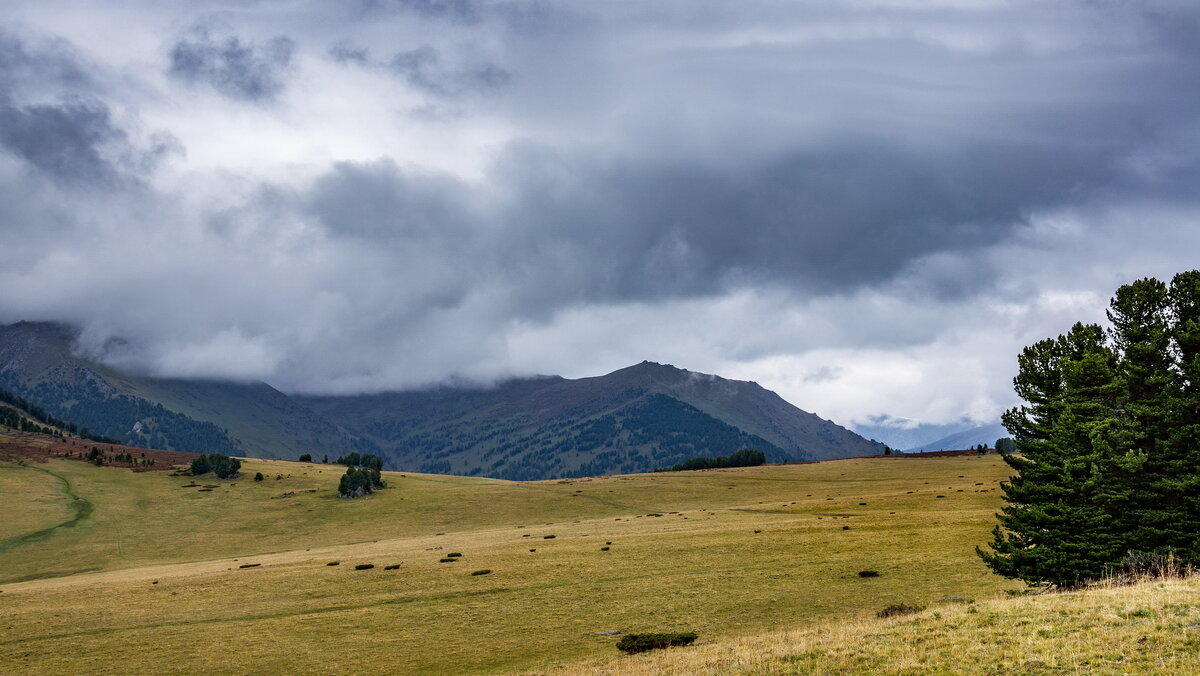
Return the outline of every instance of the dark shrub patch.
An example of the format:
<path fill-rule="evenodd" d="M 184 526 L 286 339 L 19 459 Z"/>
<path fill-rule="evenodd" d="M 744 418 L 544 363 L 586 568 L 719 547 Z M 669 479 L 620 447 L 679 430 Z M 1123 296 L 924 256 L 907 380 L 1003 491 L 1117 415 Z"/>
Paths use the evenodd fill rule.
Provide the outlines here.
<path fill-rule="evenodd" d="M 445 556 L 449 558 L 453 558 L 462 557 L 462 553 L 456 552 L 452 552 L 454 553 L 449 553 Z"/>
<path fill-rule="evenodd" d="M 260 472 L 256 472 L 256 473 L 253 479 L 256 482 L 260 482 L 264 480 L 264 475 Z"/>
<path fill-rule="evenodd" d="M 555 539 L 556 536 L 554 535 L 546 535 L 542 537 L 545 539 Z"/>
<path fill-rule="evenodd" d="M 238 567 L 243 569 L 247 568 L 250 568 L 257 567 L 261 566 L 261 563 L 250 563 L 246 564 L 243 564 Z"/>
<path fill-rule="evenodd" d="M 536 548 L 533 548 L 528 551 L 532 552 L 536 552 L 537 551 Z"/>
<path fill-rule="evenodd" d="M 395 570 L 401 568 L 400 564 L 394 564 L 390 565 L 384 566 L 384 570 Z"/>
<path fill-rule="evenodd" d="M 359 564 L 355 566 L 355 570 L 366 570 L 375 568 L 374 564 Z"/>
<path fill-rule="evenodd" d="M 628 654 L 636 653 L 676 646 L 687 646 L 696 640 L 697 634 L 690 632 L 685 633 L 661 633 L 629 634 L 623 637 L 617 644 L 618 649 Z"/>
<path fill-rule="evenodd" d="M 600 548 L 601 551 L 609 551 L 610 549 L 610 547 L 609 546 L 605 546 Z"/>
<path fill-rule="evenodd" d="M 858 576 L 862 578 L 872 578 L 879 577 L 880 575 L 879 571 L 869 570 L 858 571 Z"/>
<path fill-rule="evenodd" d="M 448 562 L 455 562 L 459 560 L 458 558 L 442 558 L 438 561 L 443 563 Z"/>
<path fill-rule="evenodd" d="M 212 472 L 219 478 L 223 479 L 235 476 L 240 468 L 240 460 L 219 454 L 200 455 L 191 462 L 190 471 L 192 475 L 197 476 Z"/>
<path fill-rule="evenodd" d="M 842 526 L 842 530 L 849 530 L 852 528 L 849 526 Z"/>
<path fill-rule="evenodd" d="M 333 561 L 335 562 L 330 562 L 325 565 L 329 566 L 337 566 L 341 563 L 338 561 Z"/>
<path fill-rule="evenodd" d="M 492 571 L 489 569 L 483 569 L 477 570 L 471 573 L 472 576 L 478 576 L 490 574 Z"/>
<path fill-rule="evenodd" d="M 890 605 L 879 611 L 876 616 L 879 618 L 886 618 L 907 615 L 917 613 L 923 610 L 923 607 L 902 603 Z"/>

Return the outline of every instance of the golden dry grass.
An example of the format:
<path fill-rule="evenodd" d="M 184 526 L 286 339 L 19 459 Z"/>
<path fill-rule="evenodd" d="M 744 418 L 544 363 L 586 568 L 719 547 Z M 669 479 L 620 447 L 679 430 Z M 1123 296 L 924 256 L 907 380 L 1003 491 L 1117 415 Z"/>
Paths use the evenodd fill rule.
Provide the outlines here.
<path fill-rule="evenodd" d="M 864 674 L 896 675 L 955 674 L 1154 674 L 1188 676 L 1200 673 L 1200 578 L 1184 580 L 1162 580 L 1069 593 L 941 604 L 918 614 L 899 618 L 820 623 L 803 629 L 700 642 L 691 647 L 588 662 L 565 668 L 546 668 L 534 673 L 573 675 L 620 674 L 631 676 L 667 675 Z"/>
<path fill-rule="evenodd" d="M 0 514 L 5 515 L 0 521 L 0 547 L 10 539 L 42 530 L 71 518 L 72 510 L 65 501 L 59 479 L 35 465 L 0 464 Z"/>
<path fill-rule="evenodd" d="M 197 480 L 219 488 L 202 493 L 184 477 L 101 468 L 63 460 L 44 464 L 96 507 L 84 523 L 0 554 L 0 632 L 0 669 L 6 673 L 228 673 L 467 673 L 551 668 L 614 654 L 617 637 L 598 632 L 691 629 L 706 643 L 820 622 L 859 620 L 896 601 L 927 605 L 953 593 L 987 599 L 1014 585 L 988 574 L 971 549 L 986 538 L 999 502 L 995 484 L 1009 472 L 995 456 L 925 459 L 883 459 L 532 483 L 386 473 L 392 488 L 354 502 L 333 497 L 339 468 L 274 461 L 248 461 L 243 474 L 265 473 L 266 482 Z M 6 493 L 0 499 L 2 509 L 40 509 Z M 439 563 L 448 552 L 463 552 L 462 561 Z M 864 568 L 882 572 L 878 579 L 857 577 Z M 373 570 L 353 571 L 356 563 L 374 563 Z"/>

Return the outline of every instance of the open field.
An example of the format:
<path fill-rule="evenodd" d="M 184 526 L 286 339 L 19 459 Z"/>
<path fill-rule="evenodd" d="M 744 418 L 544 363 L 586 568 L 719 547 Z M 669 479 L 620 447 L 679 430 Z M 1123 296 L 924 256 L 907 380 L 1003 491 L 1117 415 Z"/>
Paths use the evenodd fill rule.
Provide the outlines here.
<path fill-rule="evenodd" d="M 551 673 L 576 675 L 621 673 L 630 675 L 889 674 L 912 676 L 939 674 L 1144 674 L 1190 676 L 1200 672 L 1200 578 L 1184 580 L 1149 581 L 1132 586 L 1100 588 L 1077 592 L 974 602 L 945 602 L 918 614 L 898 618 L 826 623 L 802 629 L 700 643 L 688 648 L 591 661 Z"/>
<path fill-rule="evenodd" d="M 71 527 L 0 550 L 0 667 L 7 673 L 162 672 L 420 673 L 544 670 L 616 654 L 609 631 L 695 630 L 702 644 L 821 622 L 863 619 L 892 602 L 928 605 L 954 594 L 985 600 L 1017 585 L 989 574 L 971 551 L 988 536 L 999 501 L 996 485 L 1009 471 L 995 455 L 917 459 L 880 458 L 809 464 L 522 483 L 445 476 L 384 473 L 391 487 L 363 500 L 341 500 L 333 495 L 341 467 L 249 459 L 236 481 L 176 476 L 161 472 L 141 473 L 58 459 L 0 471 L 39 489 L 0 492 L 0 510 L 40 514 L 20 528 L 40 529 L 63 518 L 68 489 L 93 507 Z M 36 476 L 48 472 L 62 477 L 60 501 L 46 500 L 54 484 Z M 860 579 L 858 570 L 879 570 L 879 578 Z M 248 479 L 258 470 L 269 477 L 259 484 Z M 460 561 L 441 563 L 451 552 L 461 552 Z"/>

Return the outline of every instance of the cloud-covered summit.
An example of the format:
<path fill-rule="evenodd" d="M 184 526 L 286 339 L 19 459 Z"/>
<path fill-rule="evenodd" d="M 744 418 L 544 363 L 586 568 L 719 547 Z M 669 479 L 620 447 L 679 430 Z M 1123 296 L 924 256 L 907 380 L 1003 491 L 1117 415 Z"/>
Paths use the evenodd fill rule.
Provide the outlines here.
<path fill-rule="evenodd" d="M 351 392 L 536 373 L 589 376 L 648 359 L 760 382 L 802 407 L 851 425 L 887 415 L 927 423 L 993 419 L 1012 399 L 1010 381 L 1019 348 L 1082 319 L 1101 320 L 1108 294 L 1125 280 L 1193 268 L 1200 212 L 1200 51 L 1194 47 L 1200 11 L 1172 2 L 822 3 L 495 3 L 374 0 L 343 4 L 128 6 L 120 21 L 102 4 L 68 9 L 17 1 L 0 39 L 0 199 L 12 207 L 1 216 L 0 321 L 51 319 L 80 324 L 86 345 L 124 336 L 121 364 L 169 375 L 260 378 L 291 390 Z"/>

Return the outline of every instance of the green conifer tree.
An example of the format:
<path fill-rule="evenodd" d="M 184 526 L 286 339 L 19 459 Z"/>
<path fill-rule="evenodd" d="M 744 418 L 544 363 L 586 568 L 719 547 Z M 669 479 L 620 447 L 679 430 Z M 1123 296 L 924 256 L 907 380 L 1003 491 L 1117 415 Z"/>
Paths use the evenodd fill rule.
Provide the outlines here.
<path fill-rule="evenodd" d="M 1029 404 L 1007 411 L 1002 419 L 1014 437 L 1018 455 L 1001 455 L 1018 473 L 1003 488 L 1006 505 L 1001 511 L 989 553 L 977 548 L 977 552 L 996 573 L 1035 584 L 1047 583 L 1067 587 L 1100 577 L 1121 558 L 1123 541 L 1111 528 L 1113 444 L 1115 412 L 1121 393 L 1116 354 L 1106 343 L 1104 332 L 1099 326 L 1076 324 L 1068 334 L 1027 347 L 1019 358 L 1019 372 L 1014 382 L 1018 394 Z"/>

